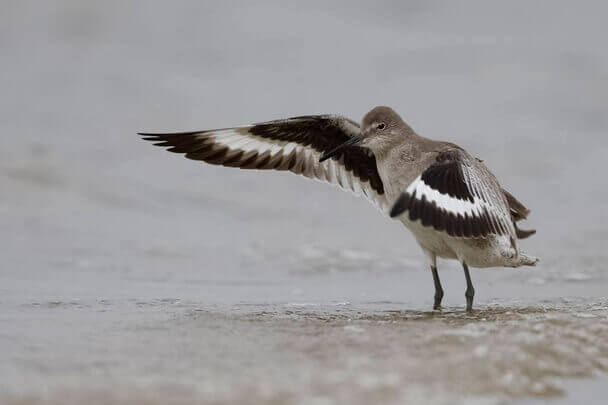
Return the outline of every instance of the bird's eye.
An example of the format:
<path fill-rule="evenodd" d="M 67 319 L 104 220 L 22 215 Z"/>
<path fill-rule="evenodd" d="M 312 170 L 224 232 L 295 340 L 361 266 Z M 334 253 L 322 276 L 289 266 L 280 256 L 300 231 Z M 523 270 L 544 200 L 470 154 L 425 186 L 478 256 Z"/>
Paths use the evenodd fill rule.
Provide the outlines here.
<path fill-rule="evenodd" d="M 377 129 L 380 130 L 384 130 L 386 127 L 385 123 L 380 123 L 378 124 L 377 125 Z"/>

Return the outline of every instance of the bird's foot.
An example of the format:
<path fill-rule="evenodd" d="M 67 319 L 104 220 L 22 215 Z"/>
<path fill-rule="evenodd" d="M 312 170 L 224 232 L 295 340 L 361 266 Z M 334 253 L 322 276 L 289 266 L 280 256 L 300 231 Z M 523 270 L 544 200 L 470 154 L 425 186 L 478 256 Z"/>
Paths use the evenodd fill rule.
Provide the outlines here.
<path fill-rule="evenodd" d="M 443 295 L 444 294 L 439 294 L 441 295 L 437 295 L 434 297 L 434 301 L 433 310 L 435 310 L 440 311 L 442 308 L 441 303 Z"/>
<path fill-rule="evenodd" d="M 467 291 L 466 298 L 467 303 L 466 307 L 466 311 L 469 315 L 470 314 L 473 312 L 473 300 L 474 292 L 471 292 Z"/>
<path fill-rule="evenodd" d="M 433 309 L 436 310 L 441 310 L 441 304 L 444 294 L 443 290 L 439 284 L 438 289 L 436 286 L 436 291 L 434 297 L 434 302 Z"/>

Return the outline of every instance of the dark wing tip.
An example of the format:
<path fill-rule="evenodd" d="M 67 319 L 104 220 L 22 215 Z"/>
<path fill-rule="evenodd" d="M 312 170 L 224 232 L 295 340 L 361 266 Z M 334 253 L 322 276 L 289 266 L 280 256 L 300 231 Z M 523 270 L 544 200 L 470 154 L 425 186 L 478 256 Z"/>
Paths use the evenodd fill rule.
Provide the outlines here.
<path fill-rule="evenodd" d="M 410 197 L 408 193 L 404 192 L 399 197 L 393 205 L 389 214 L 391 218 L 394 218 L 400 215 L 407 209 L 409 205 Z"/>
<path fill-rule="evenodd" d="M 194 131 L 172 132 L 158 132 L 154 133 L 144 132 L 137 132 L 137 135 L 144 136 L 164 136 L 162 137 L 171 136 L 182 136 L 186 135 L 203 134 L 209 132 L 221 131 L 223 129 L 217 129 L 215 130 L 198 130 Z"/>
<path fill-rule="evenodd" d="M 136 134 L 142 137 L 150 137 L 159 138 L 172 135 L 173 134 L 167 133 L 151 133 L 143 132 L 139 132 Z"/>
<path fill-rule="evenodd" d="M 142 137 L 143 140 L 151 142 L 156 146 L 172 146 L 171 142 L 167 142 L 168 139 L 161 134 L 137 133 Z"/>
<path fill-rule="evenodd" d="M 515 222 L 514 221 L 515 232 L 516 230 L 516 235 L 518 239 L 524 239 L 536 234 L 536 230 L 532 229 L 533 230 L 524 230 L 519 228 Z"/>
<path fill-rule="evenodd" d="M 527 218 L 531 211 L 526 207 L 509 192 L 502 187 L 502 191 L 506 198 L 514 221 L 519 221 Z"/>
<path fill-rule="evenodd" d="M 167 134 L 153 133 L 148 133 L 138 132 L 137 135 L 139 135 L 143 140 L 152 141 L 159 141 L 164 139 Z"/>
<path fill-rule="evenodd" d="M 161 142 L 154 145 L 161 146 L 176 146 L 183 143 L 188 140 L 194 135 L 205 133 L 207 131 L 192 131 L 190 132 L 161 133 L 156 133 L 138 132 L 137 135 L 141 136 L 141 139 L 152 142 Z"/>

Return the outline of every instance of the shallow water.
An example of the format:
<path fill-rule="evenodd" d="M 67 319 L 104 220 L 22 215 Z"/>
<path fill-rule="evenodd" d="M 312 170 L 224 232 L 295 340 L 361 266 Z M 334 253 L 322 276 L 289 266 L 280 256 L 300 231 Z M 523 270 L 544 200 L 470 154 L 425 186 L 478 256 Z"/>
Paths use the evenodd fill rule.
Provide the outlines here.
<path fill-rule="evenodd" d="M 0 50 L 5 56 L 0 74 L 0 327 L 0 402 L 13 404 L 158 403 L 486 403 L 549 404 L 602 401 L 607 392 L 605 370 L 608 365 L 607 191 L 603 163 L 607 154 L 608 57 L 604 4 L 580 6 L 571 13 L 569 3 L 525 3 L 525 8 L 510 4 L 409 2 L 382 9 L 349 1 L 348 6 L 264 4 L 255 6 L 199 3 L 107 2 L 97 4 L 65 1 L 46 5 L 35 1 L 6 4 L 0 16 Z M 464 313 L 465 279 L 458 264 L 440 261 L 440 274 L 446 293 L 443 312 L 431 312 L 433 285 L 421 252 L 401 225 L 383 217 L 364 201 L 321 184 L 284 173 L 257 173 L 207 166 L 169 154 L 138 139 L 134 132 L 218 127 L 295 115 L 334 112 L 358 119 L 374 104 L 393 105 L 422 135 L 457 142 L 484 160 L 506 187 L 533 210 L 526 227 L 538 228 L 538 235 L 520 243 L 524 250 L 542 259 L 536 268 L 473 270 L 477 310 L 471 315 Z"/>
<path fill-rule="evenodd" d="M 501 404 L 509 398 L 556 397 L 564 392 L 563 378 L 589 377 L 608 368 L 608 301 L 604 300 L 543 300 L 533 305 L 507 305 L 496 302 L 485 304 L 470 316 L 459 307 L 448 307 L 441 312 L 417 311 L 399 302 L 244 304 L 224 306 L 174 299 L 152 300 L 110 300 L 32 303 L 5 310 L 2 321 L 9 324 L 11 331 L 2 335 L 6 358 L 0 370 L 5 377 L 0 387 L 19 403 L 35 403 L 39 400 L 52 403 L 79 403 L 103 399 L 104 403 L 164 403 L 178 399 L 184 403 L 195 401 L 253 403 L 257 402 L 386 403 L 429 401 L 433 403 L 482 401 Z M 30 393 L 33 387 L 42 392 Z"/>

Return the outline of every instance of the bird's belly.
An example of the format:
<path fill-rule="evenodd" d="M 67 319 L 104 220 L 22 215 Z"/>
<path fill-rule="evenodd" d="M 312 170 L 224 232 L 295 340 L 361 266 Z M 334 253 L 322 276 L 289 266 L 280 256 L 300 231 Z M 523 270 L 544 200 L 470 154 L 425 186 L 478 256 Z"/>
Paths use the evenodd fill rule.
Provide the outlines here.
<path fill-rule="evenodd" d="M 442 258 L 455 259 L 465 263 L 469 266 L 479 268 L 503 266 L 513 266 L 513 261 L 517 255 L 516 250 L 511 246 L 510 239 L 506 236 L 502 236 L 490 235 L 486 238 L 465 238 L 453 237 L 444 232 L 438 231 L 431 227 L 425 227 L 418 221 L 410 221 L 406 216 L 401 221 L 413 234 L 419 245 L 424 249 L 433 253 L 437 256 Z"/>
<path fill-rule="evenodd" d="M 435 254 L 438 257 L 454 259 L 458 259 L 458 255 L 452 248 L 448 239 L 449 237 L 446 233 L 445 238 L 443 234 L 435 230 L 431 227 L 424 227 L 417 221 L 413 222 L 408 220 L 407 218 L 403 218 L 402 223 L 411 231 L 419 245 L 424 249 Z"/>

